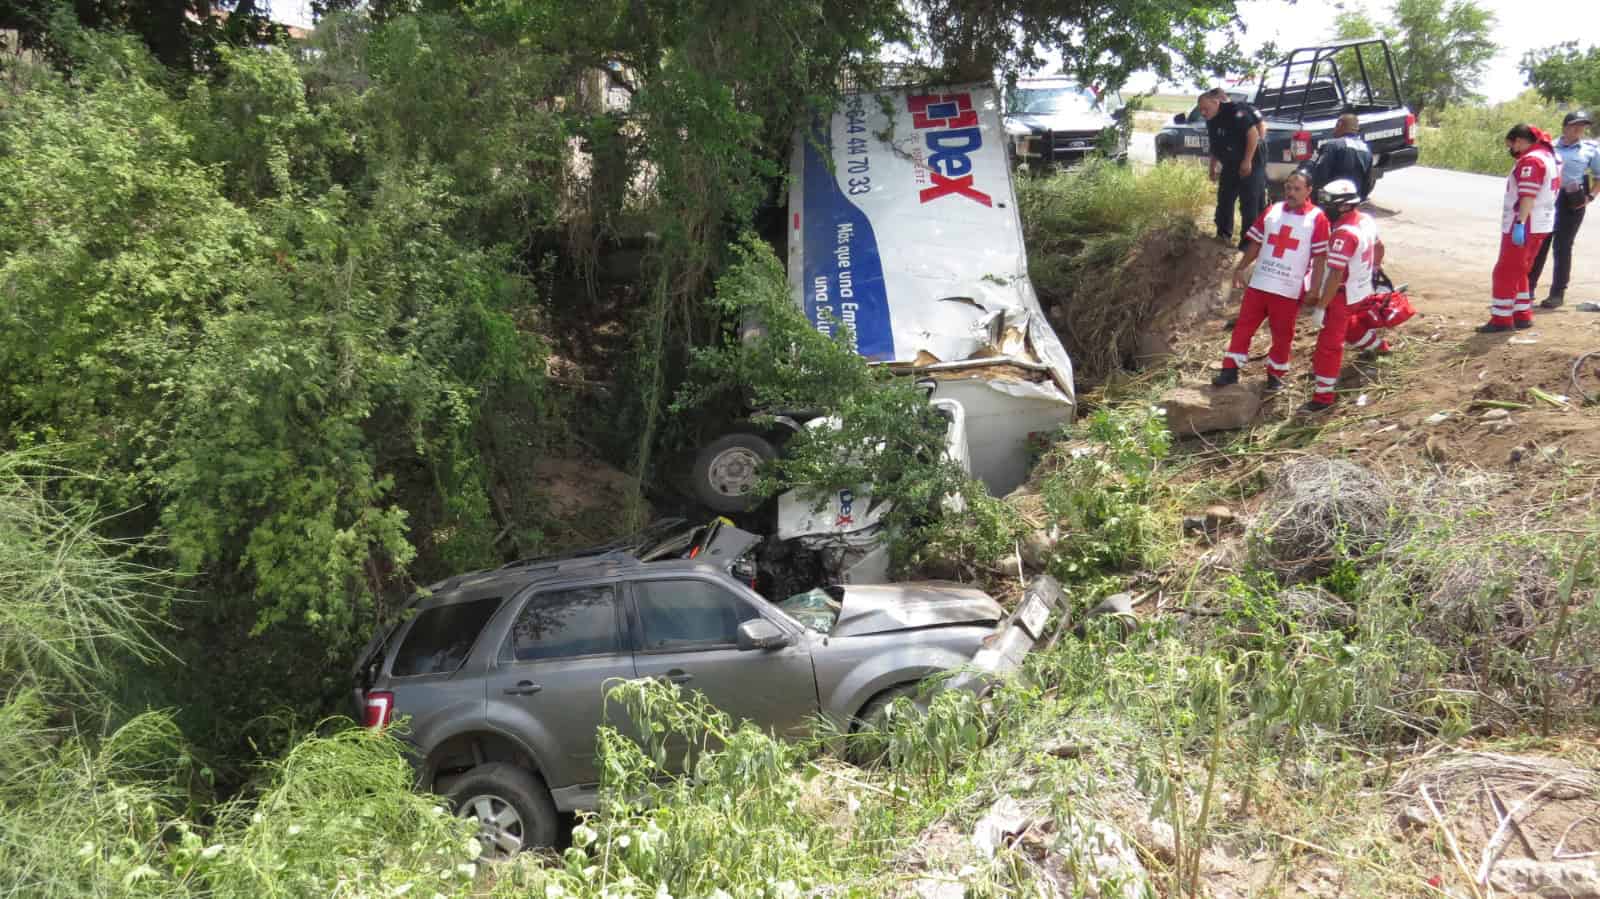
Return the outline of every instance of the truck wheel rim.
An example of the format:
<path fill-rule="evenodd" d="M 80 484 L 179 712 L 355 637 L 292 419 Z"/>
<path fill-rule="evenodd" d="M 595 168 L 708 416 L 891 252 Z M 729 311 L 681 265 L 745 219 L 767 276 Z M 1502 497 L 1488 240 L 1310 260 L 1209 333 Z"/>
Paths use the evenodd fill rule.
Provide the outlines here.
<path fill-rule="evenodd" d="M 524 847 L 524 826 L 520 815 L 513 805 L 498 796 L 486 794 L 470 797 L 459 806 L 458 817 L 478 820 L 479 826 L 478 841 L 482 844 L 484 857 L 491 860 L 503 860 L 511 858 Z"/>
<path fill-rule="evenodd" d="M 745 495 L 754 488 L 757 478 L 756 472 L 762 460 L 758 454 L 748 448 L 734 447 L 717 454 L 708 468 L 708 480 L 712 488 L 719 494 L 732 497 Z"/>

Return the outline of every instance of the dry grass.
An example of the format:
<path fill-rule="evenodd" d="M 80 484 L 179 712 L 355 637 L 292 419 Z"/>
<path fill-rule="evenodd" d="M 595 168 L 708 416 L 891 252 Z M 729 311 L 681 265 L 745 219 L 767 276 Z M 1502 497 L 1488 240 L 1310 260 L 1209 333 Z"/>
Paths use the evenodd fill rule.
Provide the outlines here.
<path fill-rule="evenodd" d="M 1290 462 L 1280 470 L 1262 508 L 1246 534 L 1252 560 L 1259 567 L 1272 571 L 1285 583 L 1301 583 L 1327 576 L 1340 559 L 1359 560 L 1392 539 L 1400 530 L 1396 494 L 1387 482 L 1365 469 L 1344 460 L 1310 456 Z"/>

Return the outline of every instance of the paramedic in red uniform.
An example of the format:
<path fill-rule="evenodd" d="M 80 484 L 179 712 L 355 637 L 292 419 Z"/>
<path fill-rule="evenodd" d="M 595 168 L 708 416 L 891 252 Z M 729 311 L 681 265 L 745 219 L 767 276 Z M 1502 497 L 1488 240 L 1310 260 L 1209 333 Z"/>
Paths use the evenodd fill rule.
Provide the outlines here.
<path fill-rule="evenodd" d="M 1560 182 L 1560 165 L 1547 134 L 1528 124 L 1519 124 L 1509 130 L 1506 137 L 1507 151 L 1516 159 L 1507 180 L 1501 227 L 1502 239 L 1498 258 L 1492 273 L 1491 320 L 1477 329 L 1481 333 L 1495 333 L 1532 327 L 1533 319 L 1529 272 L 1541 246 L 1554 228 L 1557 196 Z"/>
<path fill-rule="evenodd" d="M 1271 334 L 1266 386 L 1269 391 L 1281 389 L 1289 364 L 1299 303 L 1309 271 L 1312 284 L 1321 284 L 1330 233 L 1328 218 L 1311 200 L 1310 175 L 1297 170 L 1284 181 L 1285 200 L 1271 205 L 1253 224 L 1246 235 L 1248 246 L 1234 273 L 1234 287 L 1245 287 L 1241 309 L 1219 372 L 1211 383 L 1219 387 L 1238 383 L 1240 368 L 1248 361 L 1249 343 L 1264 319 L 1268 322 Z"/>
<path fill-rule="evenodd" d="M 1300 411 L 1309 414 L 1320 413 L 1332 408 L 1336 400 L 1335 389 L 1342 364 L 1348 321 L 1348 306 L 1362 301 L 1373 292 L 1373 278 L 1384 252 L 1374 217 L 1357 209 L 1362 200 L 1360 189 L 1351 179 L 1336 179 L 1323 188 L 1322 209 L 1333 221 L 1326 266 L 1327 276 L 1323 284 L 1313 281 L 1315 292 L 1309 297 L 1311 322 L 1320 329 L 1313 359 L 1315 385 L 1312 398 Z"/>

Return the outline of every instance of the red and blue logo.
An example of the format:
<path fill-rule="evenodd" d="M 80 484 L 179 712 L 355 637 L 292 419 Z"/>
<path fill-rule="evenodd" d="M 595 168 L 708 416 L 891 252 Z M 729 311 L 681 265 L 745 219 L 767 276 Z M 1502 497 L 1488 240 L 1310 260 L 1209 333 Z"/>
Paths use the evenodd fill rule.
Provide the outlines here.
<path fill-rule="evenodd" d="M 922 205 L 949 195 L 964 196 L 986 207 L 992 206 L 991 197 L 973 186 L 974 177 L 972 156 L 984 143 L 969 93 L 911 95 L 907 100 L 914 130 L 923 132 L 929 154 L 926 161 L 932 185 L 920 191 L 919 198 Z"/>
<path fill-rule="evenodd" d="M 835 527 L 853 526 L 854 522 L 853 513 L 853 491 L 846 487 L 839 492 L 840 509 L 835 522 Z"/>

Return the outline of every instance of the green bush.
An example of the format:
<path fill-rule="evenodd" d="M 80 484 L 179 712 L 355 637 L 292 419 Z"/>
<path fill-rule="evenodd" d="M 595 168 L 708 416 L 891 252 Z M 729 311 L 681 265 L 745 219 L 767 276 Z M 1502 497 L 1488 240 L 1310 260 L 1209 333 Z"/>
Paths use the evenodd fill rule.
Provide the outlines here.
<path fill-rule="evenodd" d="M 1154 566 L 1160 562 L 1175 531 L 1175 518 L 1161 476 L 1161 465 L 1171 441 L 1163 414 L 1148 405 L 1135 404 L 1093 412 L 1087 420 L 1083 440 L 1056 445 L 1045 460 L 1039 489 L 1047 522 L 1060 530 L 1050 557 L 1050 571 L 1067 583 L 1084 581 L 1136 566 Z"/>
<path fill-rule="evenodd" d="M 1505 133 L 1516 124 L 1531 123 L 1554 135 L 1560 134 L 1560 113 L 1532 91 L 1526 91 L 1516 99 L 1490 106 L 1455 104 L 1445 107 L 1440 115 L 1437 127 L 1424 129 L 1420 142 L 1421 150 L 1420 162 L 1427 166 L 1500 176 L 1509 173 L 1511 161 L 1505 148 Z"/>

